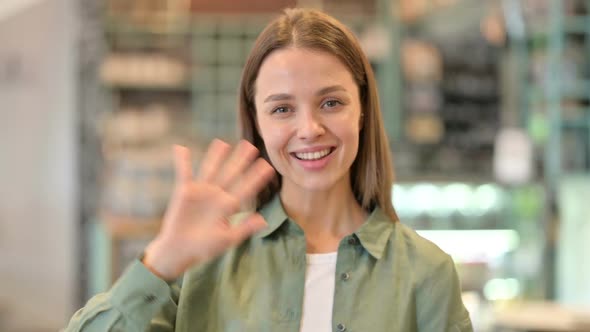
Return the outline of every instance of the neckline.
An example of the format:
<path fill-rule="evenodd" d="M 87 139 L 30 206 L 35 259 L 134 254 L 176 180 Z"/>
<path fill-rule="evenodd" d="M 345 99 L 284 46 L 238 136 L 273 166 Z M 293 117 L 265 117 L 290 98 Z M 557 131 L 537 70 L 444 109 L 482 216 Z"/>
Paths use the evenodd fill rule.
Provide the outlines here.
<path fill-rule="evenodd" d="M 307 265 L 311 265 L 330 264 L 336 263 L 338 251 L 335 252 L 306 254 L 306 259 Z"/>

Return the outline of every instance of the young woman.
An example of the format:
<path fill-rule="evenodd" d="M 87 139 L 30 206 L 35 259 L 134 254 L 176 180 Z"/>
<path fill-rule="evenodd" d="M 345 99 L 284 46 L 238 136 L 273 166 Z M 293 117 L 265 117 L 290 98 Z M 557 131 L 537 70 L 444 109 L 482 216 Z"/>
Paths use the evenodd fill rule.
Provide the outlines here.
<path fill-rule="evenodd" d="M 66 331 L 351 331 L 472 331 L 471 323 L 460 296 L 460 287 L 453 261 L 437 247 L 398 222 L 390 198 L 393 175 L 389 149 L 382 122 L 374 74 L 353 33 L 335 19 L 314 10 L 291 9 L 270 23 L 258 38 L 245 65 L 240 88 L 240 118 L 243 140 L 234 148 L 219 140 L 212 142 L 197 174 L 192 175 L 189 150 L 178 146 L 174 149 L 177 183 L 160 233 L 146 249 L 143 257 L 134 262 L 108 293 L 97 295 L 75 314 Z M 237 212 L 247 202 L 256 202 L 252 212 Z"/>

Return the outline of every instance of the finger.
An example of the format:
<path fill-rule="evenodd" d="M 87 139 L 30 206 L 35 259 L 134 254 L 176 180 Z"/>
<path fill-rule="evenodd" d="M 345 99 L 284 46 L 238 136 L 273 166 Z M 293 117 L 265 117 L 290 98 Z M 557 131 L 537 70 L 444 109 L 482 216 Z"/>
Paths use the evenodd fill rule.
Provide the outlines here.
<path fill-rule="evenodd" d="M 250 167 L 241 178 L 239 182 L 235 183 L 231 188 L 230 192 L 238 197 L 240 201 L 245 202 L 256 196 L 268 182 L 272 179 L 275 174 L 275 170 L 267 161 L 262 158 L 258 158 Z"/>
<path fill-rule="evenodd" d="M 231 146 L 227 143 L 223 141 L 215 138 L 209 146 L 204 158 L 203 158 L 198 176 L 198 179 L 204 181 L 213 181 L 215 178 L 224 161 L 227 157 L 231 150 Z"/>
<path fill-rule="evenodd" d="M 239 244 L 256 233 L 262 230 L 267 227 L 267 224 L 262 216 L 258 213 L 253 213 L 238 224 L 231 227 L 228 234 L 231 245 L 235 246 Z"/>
<path fill-rule="evenodd" d="M 189 149 L 183 146 L 177 145 L 173 145 L 173 151 L 176 182 L 187 182 L 192 181 L 193 177 L 192 169 L 191 154 Z"/>
<path fill-rule="evenodd" d="M 222 188 L 229 188 L 234 181 L 252 164 L 258 154 L 258 149 L 248 141 L 242 139 L 230 157 L 225 163 L 222 170 L 219 172 L 217 182 Z"/>

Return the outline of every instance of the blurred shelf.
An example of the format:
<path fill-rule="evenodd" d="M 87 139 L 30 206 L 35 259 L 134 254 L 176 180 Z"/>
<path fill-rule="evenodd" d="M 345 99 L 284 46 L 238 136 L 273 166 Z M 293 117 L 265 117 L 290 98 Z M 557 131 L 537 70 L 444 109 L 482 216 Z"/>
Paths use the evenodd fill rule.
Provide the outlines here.
<path fill-rule="evenodd" d="M 142 24 L 129 22 L 127 18 L 118 18 L 110 16 L 105 19 L 105 32 L 113 34 L 131 34 L 147 36 L 185 37 L 190 35 L 192 31 L 190 21 L 190 16 L 187 15 L 177 20 L 170 20 L 166 23 L 154 24 Z"/>
<path fill-rule="evenodd" d="M 427 9 L 421 8 L 422 12 L 420 13 L 412 13 L 412 18 L 405 18 L 401 17 L 403 24 L 407 27 L 414 27 L 435 24 L 441 24 L 451 22 L 456 22 L 458 18 L 464 18 L 464 16 L 469 16 L 469 10 L 473 10 L 473 8 L 478 8 L 470 1 L 462 0 L 458 0 L 453 3 L 448 5 L 436 6 L 430 2 Z M 397 8 L 398 12 L 401 8 Z"/>
<path fill-rule="evenodd" d="M 175 92 L 190 92 L 193 86 L 188 82 L 183 84 L 171 85 L 145 84 L 129 84 L 115 83 L 103 82 L 102 84 L 103 88 L 111 90 L 129 90 L 148 91 L 155 92 L 153 91 L 162 92 L 170 91 Z"/>
<path fill-rule="evenodd" d="M 590 109 L 585 109 L 585 111 L 589 114 L 585 116 L 575 120 L 574 119 L 570 119 L 562 120 L 562 127 L 565 129 L 589 129 L 590 127 Z"/>
<path fill-rule="evenodd" d="M 569 16 L 562 17 L 562 29 L 559 31 L 565 34 L 587 34 L 590 30 L 590 16 Z M 552 28 L 551 24 L 548 20 L 546 21 L 529 22 L 528 24 L 527 39 L 532 40 L 543 41 L 551 38 Z"/>
<path fill-rule="evenodd" d="M 497 181 L 492 174 L 481 174 L 464 172 L 461 174 L 452 175 L 447 172 L 442 173 L 422 173 L 415 175 L 406 175 L 400 174 L 396 176 L 395 184 L 431 183 L 459 183 L 480 184 L 497 183 Z"/>
<path fill-rule="evenodd" d="M 562 99 L 582 99 L 586 98 L 590 96 L 590 80 L 578 80 L 573 83 L 567 83 L 570 87 L 561 86 L 559 90 Z M 537 86 L 529 86 L 527 90 L 527 95 L 529 102 L 542 102 L 548 100 L 547 89 L 542 88 L 541 84 L 537 84 Z"/>
<path fill-rule="evenodd" d="M 590 32 L 590 16 L 575 16 L 573 17 L 569 17 L 565 18 L 564 23 L 564 31 L 570 33 L 585 34 Z"/>
<path fill-rule="evenodd" d="M 533 331 L 575 332 L 584 332 L 590 330 L 590 311 L 586 308 L 574 308 L 551 302 L 525 302 L 510 304 L 498 307 L 495 311 L 493 317 L 493 325 L 497 328 L 507 328 L 516 330 Z"/>
<path fill-rule="evenodd" d="M 491 262 L 499 260 L 505 255 L 517 249 L 520 242 L 520 238 L 516 230 L 510 229 L 476 229 L 472 230 L 417 230 L 418 234 L 434 243 L 450 255 L 458 262 L 462 263 L 477 262 Z"/>
<path fill-rule="evenodd" d="M 107 19 L 104 24 L 104 35 L 110 46 L 116 45 L 120 48 L 141 49 L 153 49 L 170 50 L 189 49 L 192 36 L 192 29 L 189 20 L 179 20 L 186 23 L 153 25 L 128 23 L 120 19 Z"/>
<path fill-rule="evenodd" d="M 134 217 L 117 216 L 109 213 L 102 213 L 100 220 L 104 223 L 107 233 L 113 238 L 121 239 L 126 238 L 144 238 L 156 236 L 160 228 L 161 224 L 161 219 L 145 219 Z"/>

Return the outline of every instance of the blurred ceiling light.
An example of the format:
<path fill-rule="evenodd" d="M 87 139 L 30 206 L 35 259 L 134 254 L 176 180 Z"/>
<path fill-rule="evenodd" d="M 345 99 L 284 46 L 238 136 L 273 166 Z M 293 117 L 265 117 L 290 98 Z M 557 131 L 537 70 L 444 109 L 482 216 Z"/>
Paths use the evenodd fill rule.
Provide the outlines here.
<path fill-rule="evenodd" d="M 409 204 L 408 195 L 408 191 L 404 186 L 396 184 L 392 188 L 392 203 L 397 213 L 402 217 L 412 217 L 412 215 L 408 215 L 407 210 L 407 205 Z"/>
<path fill-rule="evenodd" d="M 466 184 L 458 183 L 454 183 L 444 187 L 442 190 L 442 194 L 443 206 L 451 212 L 455 211 L 465 215 L 465 211 L 469 206 L 472 199 L 472 190 L 470 186 Z"/>
<path fill-rule="evenodd" d="M 436 185 L 424 183 L 420 184 L 413 185 L 409 190 L 408 200 L 407 204 L 413 214 L 418 214 L 427 213 L 429 214 L 440 206 L 442 202 L 440 189 Z"/>
<path fill-rule="evenodd" d="M 491 263 L 496 261 L 507 253 L 516 249 L 520 243 L 518 233 L 514 230 L 505 229 L 501 230 L 481 230 L 418 230 L 417 233 L 427 239 L 434 243 L 451 256 L 459 263 L 476 262 L 482 262 Z"/>
<path fill-rule="evenodd" d="M 474 190 L 473 197 L 473 204 L 471 209 L 468 209 L 468 212 L 473 213 L 473 215 L 480 216 L 485 214 L 491 212 L 495 211 L 501 208 L 502 195 L 501 191 L 497 186 L 490 184 L 484 184 L 479 186 Z"/>

